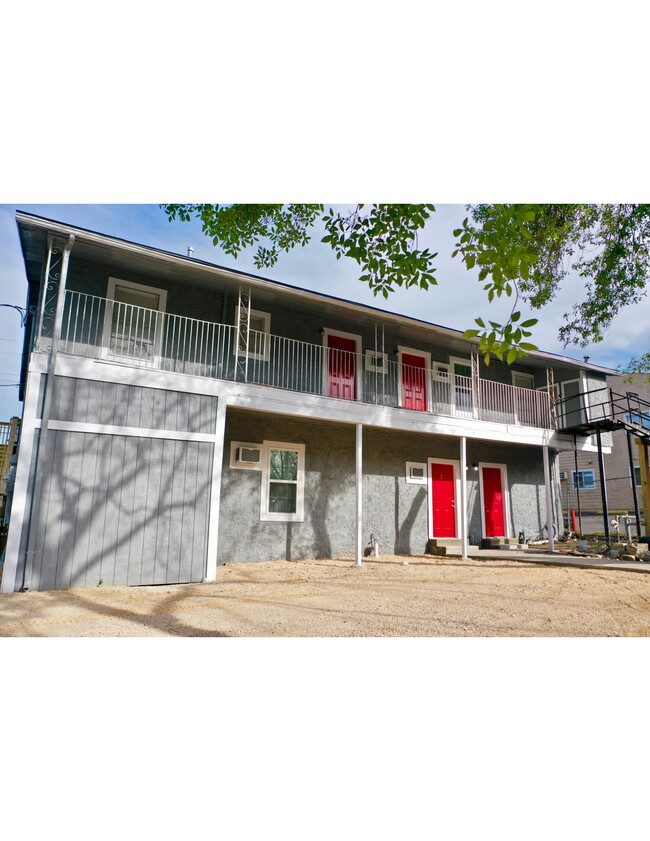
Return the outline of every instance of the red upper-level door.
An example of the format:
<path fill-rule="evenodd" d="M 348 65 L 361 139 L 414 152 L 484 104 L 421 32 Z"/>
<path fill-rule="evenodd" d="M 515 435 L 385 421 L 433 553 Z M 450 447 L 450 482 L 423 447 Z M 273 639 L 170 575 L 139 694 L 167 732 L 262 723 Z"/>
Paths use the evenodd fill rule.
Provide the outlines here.
<path fill-rule="evenodd" d="M 328 356 L 327 360 L 328 368 L 328 396 L 351 400 L 357 400 L 356 375 L 356 340 L 328 334 L 327 338 Z"/>
<path fill-rule="evenodd" d="M 485 537 L 506 537 L 505 526 L 504 495 L 502 484 L 502 473 L 499 467 L 482 467 L 483 500 L 485 527 Z"/>
<path fill-rule="evenodd" d="M 424 357 L 402 352 L 401 357 L 402 381 L 402 407 L 423 411 L 427 411 L 426 364 Z"/>

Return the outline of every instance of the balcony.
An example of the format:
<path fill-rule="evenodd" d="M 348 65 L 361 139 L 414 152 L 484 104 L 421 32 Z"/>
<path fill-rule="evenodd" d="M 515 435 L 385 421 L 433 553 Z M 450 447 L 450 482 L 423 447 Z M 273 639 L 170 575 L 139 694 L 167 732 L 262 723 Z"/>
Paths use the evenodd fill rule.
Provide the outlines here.
<path fill-rule="evenodd" d="M 539 428 L 553 428 L 548 393 L 488 380 L 456 375 L 388 359 L 386 354 L 368 350 L 361 354 L 250 330 L 247 337 L 238 334 L 236 326 L 198 320 L 160 312 L 67 290 L 59 349 L 63 353 L 157 370 L 264 386 L 309 394 L 453 417 Z M 51 343 L 51 329 L 44 326 L 36 342 L 36 349 L 45 350 Z"/>

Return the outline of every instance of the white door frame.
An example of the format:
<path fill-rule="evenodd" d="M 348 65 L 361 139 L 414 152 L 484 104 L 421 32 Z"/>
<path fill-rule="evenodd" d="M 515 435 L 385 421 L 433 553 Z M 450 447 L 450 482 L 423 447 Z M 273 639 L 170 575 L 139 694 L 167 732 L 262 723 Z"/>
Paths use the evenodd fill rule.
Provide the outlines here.
<path fill-rule="evenodd" d="M 347 339 L 355 341 L 355 381 L 356 401 L 362 400 L 362 385 L 361 374 L 363 362 L 362 355 L 362 339 L 361 335 L 333 329 L 329 328 L 323 328 L 323 369 L 322 373 L 323 381 L 322 392 L 323 396 L 329 396 L 328 343 L 328 337 L 333 336 Z"/>
<path fill-rule="evenodd" d="M 474 384 L 473 377 L 469 377 L 471 382 L 469 387 L 471 398 L 471 405 L 469 410 L 460 410 L 458 405 L 454 366 L 457 363 L 472 369 L 472 363 L 471 358 L 456 357 L 449 355 L 451 391 L 454 410 L 457 416 L 473 418 L 477 415 L 476 396 L 474 393 Z"/>
<path fill-rule="evenodd" d="M 404 346 L 398 345 L 398 366 L 399 370 L 398 383 L 398 405 L 402 408 L 402 377 L 403 373 L 402 354 L 404 353 L 421 357 L 425 360 L 425 367 L 424 371 L 425 377 L 426 401 L 426 411 L 431 411 L 431 353 L 429 352 Z"/>
<path fill-rule="evenodd" d="M 443 458 L 429 457 L 427 461 L 427 493 L 428 515 L 428 529 L 429 539 L 434 539 L 433 516 L 432 504 L 433 502 L 431 472 L 431 465 L 435 463 L 438 464 L 449 464 L 453 466 L 454 487 L 455 497 L 455 522 L 456 538 L 460 538 L 460 464 L 458 459 L 447 459 Z"/>
<path fill-rule="evenodd" d="M 498 537 L 510 538 L 510 499 L 509 488 L 507 478 L 507 465 L 500 463 L 479 462 L 479 481 L 480 503 L 482 537 L 487 538 L 486 532 L 484 502 L 483 471 L 484 467 L 501 469 L 501 481 L 504 504 L 503 508 L 504 512 L 504 520 L 505 534 Z"/>

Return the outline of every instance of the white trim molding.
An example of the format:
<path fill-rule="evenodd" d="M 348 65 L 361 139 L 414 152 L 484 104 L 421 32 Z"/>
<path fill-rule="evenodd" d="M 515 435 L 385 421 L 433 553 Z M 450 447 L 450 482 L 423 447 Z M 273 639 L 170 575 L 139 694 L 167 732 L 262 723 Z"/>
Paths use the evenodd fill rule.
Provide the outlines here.
<path fill-rule="evenodd" d="M 216 440 L 214 434 L 206 433 L 197 433 L 157 428 L 146 428 L 110 425 L 83 422 L 51 420 L 47 427 L 52 430 L 75 432 L 146 438 L 179 440 L 212 443 Z M 38 419 L 35 423 L 36 428 L 40 428 L 42 422 Z"/>
<path fill-rule="evenodd" d="M 18 447 L 18 456 L 6 547 L 4 569 L 2 577 L 1 593 L 14 592 L 16 573 L 18 565 L 21 537 L 29 521 L 29 506 L 28 488 L 32 466 L 34 451 L 37 445 L 38 435 L 36 431 L 40 424 L 36 417 L 38 410 L 41 376 L 38 371 L 30 370 L 27 379 L 23 412 Z"/>
<path fill-rule="evenodd" d="M 449 355 L 450 379 L 453 398 L 453 404 L 459 417 L 474 418 L 477 413 L 477 395 L 474 394 L 474 382 L 471 374 L 467 375 L 456 374 L 455 369 L 456 364 L 469 368 L 471 373 L 472 367 L 472 362 L 471 357 L 458 357 Z M 457 385 L 456 376 L 462 376 L 472 381 L 469 387 L 470 399 L 470 405 L 469 409 L 462 406 L 462 401 L 458 400 L 458 395 L 466 393 L 468 387 Z"/>
<path fill-rule="evenodd" d="M 156 312 L 152 357 L 149 363 L 152 367 L 158 367 L 162 351 L 162 344 L 163 326 L 167 303 L 167 291 L 163 289 L 125 280 L 110 276 L 108 280 L 106 305 L 105 309 L 102 342 L 102 354 L 103 358 L 116 361 L 124 360 L 129 364 L 134 364 L 130 355 L 111 351 L 112 324 L 114 304 L 120 304 L 131 307 L 136 310 Z M 151 310 L 115 300 L 116 286 L 118 286 L 135 291 L 158 296 L 159 304 L 157 310 Z"/>
<path fill-rule="evenodd" d="M 368 372 L 375 372 L 381 374 L 382 376 L 387 374 L 388 370 L 388 357 L 387 353 L 383 352 L 366 349 L 365 354 L 365 370 Z"/>
<path fill-rule="evenodd" d="M 406 462 L 406 474 L 405 479 L 407 484 L 413 484 L 426 485 L 428 480 L 427 478 L 428 474 L 428 465 L 424 462 Z M 422 477 L 413 476 L 413 468 L 417 471 L 422 470 Z"/>
<path fill-rule="evenodd" d="M 528 388 L 534 391 L 534 375 L 528 372 L 518 371 L 519 370 L 511 370 L 511 375 L 512 385 L 518 387 L 524 388 Z M 519 385 L 515 382 L 516 378 L 525 379 L 527 380 L 528 384 L 524 386 Z M 548 389 L 544 388 L 542 389 L 545 391 Z"/>
<path fill-rule="evenodd" d="M 303 522 L 304 518 L 305 451 L 305 445 L 284 442 L 270 441 L 264 440 L 263 445 L 261 487 L 260 510 L 260 522 Z M 270 474 L 270 465 L 271 453 L 274 450 L 297 452 L 298 456 L 297 463 L 297 477 L 295 481 L 296 489 L 296 513 L 278 512 L 269 512 L 270 499 L 269 488 L 271 481 L 278 482 L 285 480 L 272 480 Z"/>
<path fill-rule="evenodd" d="M 498 468 L 501 472 L 501 483 L 503 498 L 504 535 L 494 535 L 494 537 L 502 537 L 506 538 L 510 537 L 510 496 L 507 475 L 507 466 L 502 463 L 479 462 L 479 489 L 482 537 L 487 537 L 486 532 L 484 499 L 483 476 L 483 468 Z"/>

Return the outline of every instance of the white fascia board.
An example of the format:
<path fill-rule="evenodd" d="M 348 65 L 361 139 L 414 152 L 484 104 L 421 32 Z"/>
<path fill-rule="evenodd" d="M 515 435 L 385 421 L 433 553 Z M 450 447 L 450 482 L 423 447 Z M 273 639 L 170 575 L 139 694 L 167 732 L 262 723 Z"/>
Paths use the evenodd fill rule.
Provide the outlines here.
<path fill-rule="evenodd" d="M 227 268 L 168 252 L 163 252 L 138 244 L 56 222 L 38 218 L 18 211 L 16 217 L 18 222 L 36 227 L 64 236 L 74 235 L 78 240 L 123 250 L 141 256 L 181 266 L 185 269 L 216 275 L 226 275 L 238 283 L 245 283 L 253 288 L 264 289 L 275 292 L 281 290 L 287 294 L 311 300 L 317 303 L 326 301 L 356 313 L 362 312 L 403 325 L 418 325 L 440 336 L 447 336 L 457 340 L 462 339 L 462 331 L 434 324 L 410 317 L 379 310 L 343 299 L 293 287 L 281 282 L 268 280 Z M 535 351 L 530 354 L 530 358 L 542 360 L 561 366 L 575 367 L 579 370 L 591 371 L 610 375 L 621 372 L 542 351 Z M 475 350 L 478 346 L 478 340 L 467 339 L 467 343 Z"/>
<path fill-rule="evenodd" d="M 550 447 L 559 450 L 573 451 L 574 446 L 573 436 L 559 434 L 553 430 L 492 423 L 465 418 L 457 418 L 369 404 L 276 389 L 268 387 L 136 367 L 98 360 L 62 355 L 57 358 L 56 375 L 214 396 L 226 402 L 228 406 L 246 408 L 273 413 L 302 415 L 316 419 L 427 433 Z M 47 367 L 47 353 L 33 353 L 30 370 L 45 372 Z M 587 452 L 596 452 L 596 447 L 586 440 L 578 441 L 578 449 Z M 603 452 L 609 453 L 611 448 L 603 447 Z"/>

